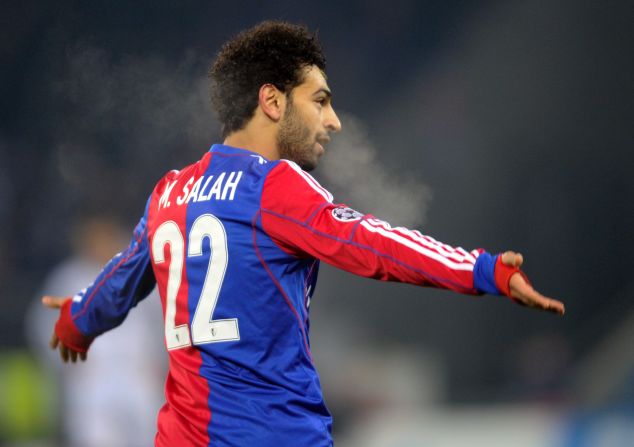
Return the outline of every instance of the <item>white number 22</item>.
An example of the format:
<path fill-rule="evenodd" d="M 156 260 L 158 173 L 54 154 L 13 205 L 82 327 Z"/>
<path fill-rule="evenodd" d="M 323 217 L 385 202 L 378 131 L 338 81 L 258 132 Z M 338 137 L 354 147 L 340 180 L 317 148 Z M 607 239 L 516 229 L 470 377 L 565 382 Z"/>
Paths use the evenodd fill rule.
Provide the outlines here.
<path fill-rule="evenodd" d="M 216 217 L 210 214 L 203 214 L 196 219 L 190 230 L 187 257 L 202 256 L 204 238 L 210 239 L 211 252 L 202 290 L 191 325 L 191 335 L 187 324 L 176 326 L 175 322 L 176 312 L 176 300 L 181 283 L 182 272 L 185 259 L 183 236 L 176 222 L 170 221 L 163 222 L 156 231 L 152 243 L 153 260 L 157 264 L 165 262 L 164 250 L 166 243 L 170 245 L 171 260 L 168 275 L 165 320 L 165 329 L 166 345 L 169 350 L 186 347 L 192 344 L 201 344 L 240 340 L 237 318 L 218 320 L 212 320 L 228 262 L 227 238 L 224 226 Z"/>

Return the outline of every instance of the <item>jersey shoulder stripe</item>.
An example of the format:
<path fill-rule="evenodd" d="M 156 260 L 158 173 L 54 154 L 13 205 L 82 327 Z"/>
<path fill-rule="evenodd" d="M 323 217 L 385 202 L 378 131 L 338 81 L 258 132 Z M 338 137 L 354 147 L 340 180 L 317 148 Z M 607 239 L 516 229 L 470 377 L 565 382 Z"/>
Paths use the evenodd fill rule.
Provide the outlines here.
<path fill-rule="evenodd" d="M 332 194 L 330 192 L 320 185 L 318 181 L 307 172 L 294 162 L 286 159 L 280 160 L 291 168 L 305 180 L 307 184 L 324 198 L 328 202 L 332 203 L 334 199 Z"/>

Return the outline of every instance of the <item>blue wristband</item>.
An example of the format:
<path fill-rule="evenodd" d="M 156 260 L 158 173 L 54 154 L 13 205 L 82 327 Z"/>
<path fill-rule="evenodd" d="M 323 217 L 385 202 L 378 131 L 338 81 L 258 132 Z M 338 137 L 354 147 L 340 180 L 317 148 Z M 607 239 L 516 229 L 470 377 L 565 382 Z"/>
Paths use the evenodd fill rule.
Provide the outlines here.
<path fill-rule="evenodd" d="M 496 262 L 499 255 L 494 256 L 487 252 L 483 252 L 477 257 L 473 272 L 473 278 L 474 288 L 480 292 L 483 293 L 495 295 L 502 295 L 495 283 L 495 277 L 494 275 Z"/>

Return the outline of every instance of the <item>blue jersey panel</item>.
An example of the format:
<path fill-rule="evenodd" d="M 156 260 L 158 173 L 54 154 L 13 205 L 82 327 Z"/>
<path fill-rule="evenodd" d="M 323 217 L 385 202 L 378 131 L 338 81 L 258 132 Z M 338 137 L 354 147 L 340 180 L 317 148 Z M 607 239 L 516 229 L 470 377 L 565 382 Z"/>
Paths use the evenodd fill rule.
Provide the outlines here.
<path fill-rule="evenodd" d="M 196 326 L 217 334 L 225 329 L 214 327 L 215 322 L 236 322 L 238 339 L 197 343 L 195 334 L 194 341 L 202 356 L 201 375 L 207 379 L 210 393 L 208 400 L 211 416 L 208 432 L 212 446 L 295 446 L 299 445 L 328 446 L 332 443 L 330 433 L 331 417 L 325 405 L 318 378 L 309 350 L 308 337 L 308 296 L 314 289 L 318 266 L 314 259 L 299 259 L 284 252 L 266 235 L 260 224 L 259 211 L 263 184 L 268 173 L 278 162 L 265 160 L 251 152 L 214 144 L 210 162 L 201 182 L 197 200 L 193 199 L 187 203 L 187 218 L 188 250 L 193 250 L 192 231 L 200 217 L 219 221 L 214 230 L 202 236 L 202 255 L 186 256 L 190 326 L 196 332 Z M 215 301 L 209 326 L 195 317 L 204 293 L 206 301 Z M 218 187 L 214 198 L 205 200 L 219 177 L 225 183 L 223 189 Z M 228 177 L 234 181 L 239 177 L 237 185 L 225 192 Z"/>

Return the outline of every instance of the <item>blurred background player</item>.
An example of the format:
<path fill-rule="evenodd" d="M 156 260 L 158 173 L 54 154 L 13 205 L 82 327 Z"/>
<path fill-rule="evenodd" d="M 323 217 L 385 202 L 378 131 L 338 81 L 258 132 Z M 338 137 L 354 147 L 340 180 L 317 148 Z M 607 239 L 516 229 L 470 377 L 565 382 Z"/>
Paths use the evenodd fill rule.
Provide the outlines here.
<path fill-rule="evenodd" d="M 71 366 L 61 364 L 56 353 L 49 349 L 50 329 L 57 316 L 42 306 L 39 296 L 31 305 L 25 326 L 32 347 L 41 360 L 47 374 L 54 370 L 58 380 L 58 399 L 61 404 L 61 411 L 57 412 L 60 442 L 64 447 L 130 447 L 143 446 L 154 436 L 156 415 L 163 400 L 162 387 L 166 369 L 166 360 L 163 353 L 162 318 L 158 297 L 151 297 L 140 304 L 140 311 L 131 313 L 129 322 L 113 331 L 107 342 L 97 342 L 91 349 L 89 362 Z M 43 284 L 43 291 L 64 295 L 73 294 L 90 284 L 106 262 L 127 244 L 127 236 L 117 219 L 105 213 L 93 213 L 78 217 L 75 230 L 71 233 L 72 254 L 50 272 Z"/>

